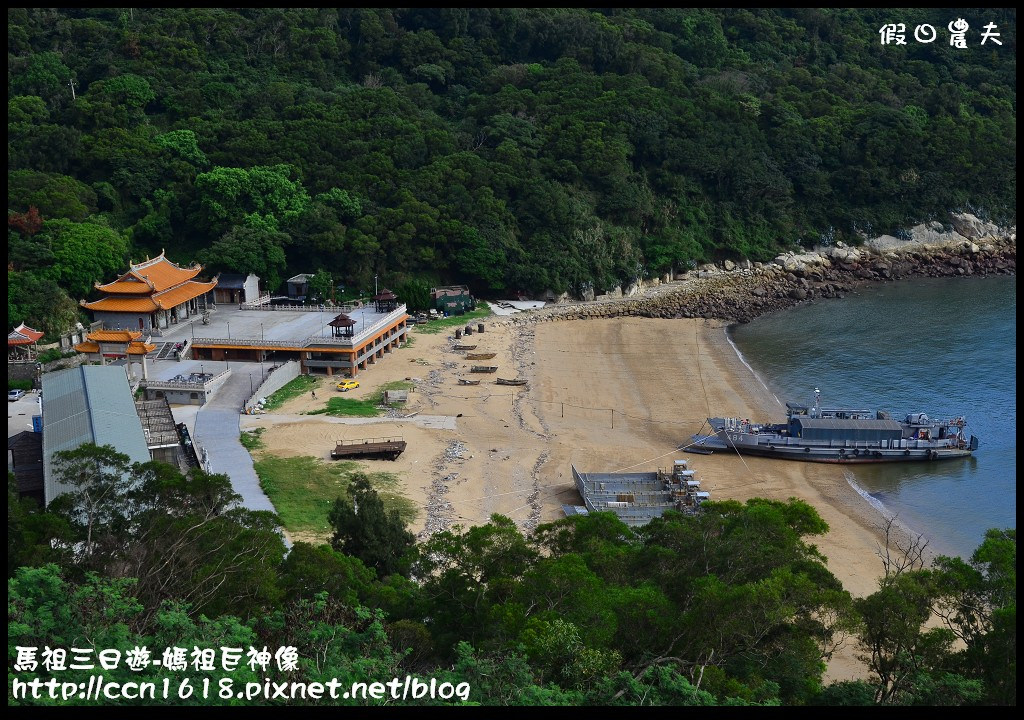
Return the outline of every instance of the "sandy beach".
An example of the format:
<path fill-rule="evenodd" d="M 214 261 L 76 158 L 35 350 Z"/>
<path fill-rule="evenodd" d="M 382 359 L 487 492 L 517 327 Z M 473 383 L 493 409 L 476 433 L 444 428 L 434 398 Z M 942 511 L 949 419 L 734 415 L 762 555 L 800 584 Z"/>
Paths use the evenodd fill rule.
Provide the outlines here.
<path fill-rule="evenodd" d="M 316 401 L 307 395 L 289 401 L 271 416 L 243 418 L 243 427 L 265 427 L 266 451 L 281 456 L 307 455 L 326 459 L 337 440 L 389 435 L 403 435 L 409 448 L 397 461 L 366 461 L 367 469 L 395 472 L 402 480 L 402 492 L 421 509 L 412 529 L 421 538 L 448 526 L 484 523 L 493 512 L 509 516 L 525 531 L 563 516 L 561 503 L 580 503 L 571 479 L 571 465 L 589 472 L 653 471 L 687 455 L 674 449 L 698 432 L 708 415 L 781 418 L 785 409 L 743 363 L 727 340 L 724 323 L 718 320 L 619 318 L 532 323 L 487 322 L 486 332 L 459 341 L 477 345 L 475 352 L 495 352 L 494 360 L 471 361 L 455 350 L 451 334 L 414 334 L 414 342 L 358 376 L 362 385 L 347 396 L 362 399 L 385 381 L 412 379 L 418 384 L 402 414 L 415 417 L 356 421 L 298 414 L 322 406 L 334 390 L 329 378 L 322 378 Z M 841 468 L 813 463 L 792 463 L 717 453 L 712 456 L 690 455 L 690 464 L 714 499 L 801 498 L 814 506 L 830 526 L 828 534 L 812 540 L 828 559 L 828 567 L 856 597 L 872 593 L 882 569 L 877 553 L 883 517 L 847 484 Z M 858 678 L 865 674 L 848 641 L 829 663 L 828 679 Z M 526 387 L 496 386 L 496 377 L 528 379 Z M 470 374 L 473 364 L 497 365 L 496 374 Z M 438 427 L 432 416 L 454 417 L 453 429 Z M 479 386 L 458 385 L 458 378 L 481 379 Z"/>

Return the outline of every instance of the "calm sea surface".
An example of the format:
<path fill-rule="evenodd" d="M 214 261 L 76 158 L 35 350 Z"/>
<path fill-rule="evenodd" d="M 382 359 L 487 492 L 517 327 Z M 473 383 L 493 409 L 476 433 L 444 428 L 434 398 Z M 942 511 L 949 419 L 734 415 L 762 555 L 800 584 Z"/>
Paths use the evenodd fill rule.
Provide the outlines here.
<path fill-rule="evenodd" d="M 931 417 L 966 416 L 969 432 L 980 437 L 979 451 L 966 460 L 844 467 L 857 489 L 913 531 L 924 534 L 938 553 L 970 556 L 988 528 L 1016 526 L 1016 276 L 987 278 L 923 279 L 870 286 L 842 299 L 820 301 L 760 318 L 732 330 L 733 341 L 760 378 L 782 400 L 812 404 L 814 387 L 820 388 L 822 405 L 888 410 L 901 419 L 909 412 L 925 412 Z"/>

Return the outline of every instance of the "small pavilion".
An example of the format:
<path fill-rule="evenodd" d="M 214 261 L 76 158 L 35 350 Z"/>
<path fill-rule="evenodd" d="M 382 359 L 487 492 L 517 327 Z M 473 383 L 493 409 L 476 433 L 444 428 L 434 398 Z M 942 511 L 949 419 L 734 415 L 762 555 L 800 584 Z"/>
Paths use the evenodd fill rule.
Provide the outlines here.
<path fill-rule="evenodd" d="M 357 322 L 346 314 L 342 313 L 335 317 L 329 324 L 332 329 L 332 336 L 350 338 L 354 336 L 354 328 Z"/>
<path fill-rule="evenodd" d="M 377 313 L 390 313 L 397 309 L 398 303 L 397 296 L 391 290 L 384 288 L 381 293 L 375 296 L 374 299 Z"/>
<path fill-rule="evenodd" d="M 44 333 L 21 323 L 8 334 L 8 362 L 33 362 L 37 354 L 36 343 L 43 337 Z"/>

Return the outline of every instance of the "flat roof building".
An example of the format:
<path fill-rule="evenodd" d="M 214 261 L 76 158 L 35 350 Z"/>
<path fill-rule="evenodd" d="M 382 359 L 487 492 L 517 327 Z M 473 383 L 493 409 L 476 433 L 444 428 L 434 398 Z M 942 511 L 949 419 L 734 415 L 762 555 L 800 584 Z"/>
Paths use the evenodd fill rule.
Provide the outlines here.
<path fill-rule="evenodd" d="M 125 372 L 123 367 L 82 365 L 76 368 L 44 374 L 42 378 L 43 400 L 43 462 L 45 503 L 49 504 L 57 496 L 74 488 L 57 481 L 54 471 L 54 455 L 59 451 L 75 449 L 86 443 L 112 446 L 135 462 L 146 462 L 150 460 L 150 453 Z"/>

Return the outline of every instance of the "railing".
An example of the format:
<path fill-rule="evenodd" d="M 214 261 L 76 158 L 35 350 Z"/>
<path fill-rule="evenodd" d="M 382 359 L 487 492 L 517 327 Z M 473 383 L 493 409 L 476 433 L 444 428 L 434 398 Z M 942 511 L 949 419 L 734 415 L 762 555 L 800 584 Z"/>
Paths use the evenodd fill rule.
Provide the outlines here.
<path fill-rule="evenodd" d="M 197 337 L 192 340 L 193 346 L 220 345 L 242 346 L 253 347 L 304 347 L 306 341 L 297 339 L 295 340 L 272 340 L 237 338 L 207 338 Z"/>
<path fill-rule="evenodd" d="M 269 303 L 271 299 L 271 295 L 268 293 L 260 295 L 256 300 L 250 302 L 240 303 L 240 310 L 250 310 L 261 309 L 261 306 Z"/>
<path fill-rule="evenodd" d="M 188 390 L 192 391 L 203 390 L 209 385 L 217 380 L 227 376 L 230 372 L 229 368 L 211 377 L 203 382 L 186 382 L 164 381 L 155 381 L 147 380 L 143 381 L 146 389 L 154 389 L 158 390 L 175 389 Z"/>
<path fill-rule="evenodd" d="M 264 301 L 262 297 L 255 303 L 244 303 L 240 305 L 240 310 L 288 311 L 293 312 L 350 312 L 364 306 L 355 304 L 327 305 L 280 304 L 268 304 L 272 298 L 266 296 L 265 304 L 256 304 Z"/>
<path fill-rule="evenodd" d="M 390 437 L 368 438 L 363 439 L 343 440 L 336 440 L 336 447 L 344 447 L 359 446 L 369 444 L 405 442 L 403 436 L 394 436 Z"/>
<path fill-rule="evenodd" d="M 186 358 L 191 349 L 192 339 L 188 337 L 184 342 L 182 346 L 177 352 L 176 358 L 179 362 L 183 359 Z"/>
<path fill-rule="evenodd" d="M 381 320 L 375 323 L 368 328 L 361 331 L 352 338 L 352 345 L 358 344 L 382 328 L 396 321 L 402 315 L 407 314 L 406 305 L 402 305 L 397 309 L 390 313 Z"/>

